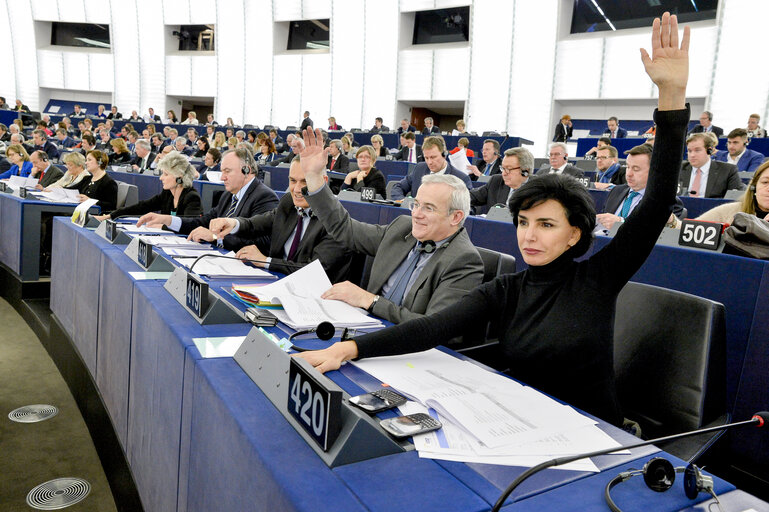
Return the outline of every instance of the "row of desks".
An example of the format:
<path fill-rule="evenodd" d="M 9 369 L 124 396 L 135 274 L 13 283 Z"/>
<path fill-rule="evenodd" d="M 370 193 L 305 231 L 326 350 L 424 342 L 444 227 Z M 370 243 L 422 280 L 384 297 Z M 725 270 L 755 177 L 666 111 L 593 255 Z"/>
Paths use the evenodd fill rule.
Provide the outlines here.
<path fill-rule="evenodd" d="M 644 138 L 620 138 L 618 139 L 612 139 L 611 145 L 617 148 L 620 158 L 623 158 L 624 152 L 636 146 L 643 144 L 647 140 Z M 769 157 L 769 138 L 752 138 L 747 147 L 764 155 Z M 577 140 L 577 151 L 576 156 L 583 156 L 591 149 L 596 146 L 598 138 L 581 138 Z M 716 149 L 723 150 L 727 150 L 727 137 L 721 137 Z"/>
<path fill-rule="evenodd" d="M 264 510 L 350 510 L 391 511 L 395 499 L 413 508 L 431 511 L 488 511 L 502 490 L 523 468 L 420 459 L 415 452 L 407 452 L 328 469 L 231 358 L 202 359 L 191 338 L 207 336 L 245 335 L 247 324 L 201 326 L 155 281 L 134 281 L 127 272 L 140 269 L 122 251 L 86 229 L 76 227 L 61 217 L 54 221 L 55 253 L 73 256 L 53 259 L 51 307 L 56 319 L 75 345 L 96 382 L 131 467 L 146 511 Z M 607 480 L 628 467 L 638 467 L 657 451 L 653 448 L 635 450 L 629 455 L 605 456 L 596 461 L 603 472 L 599 474 L 550 470 L 535 476 L 513 495 L 519 501 L 503 510 L 605 510 L 601 492 Z M 690 505 L 679 488 L 663 496 L 643 488 L 640 478 L 617 493 L 617 499 L 640 510 L 678 510 Z M 353 367 L 329 374 L 347 393 L 356 394 L 367 390 Z M 97 270 L 89 279 L 72 279 L 84 265 Z M 609 426 L 602 426 L 619 440 L 626 443 L 635 439 Z M 228 281 L 212 280 L 211 287 L 221 291 L 230 286 Z M 733 490 L 727 482 L 717 481 L 717 493 Z M 558 490 L 563 487 L 573 497 L 569 504 Z"/>

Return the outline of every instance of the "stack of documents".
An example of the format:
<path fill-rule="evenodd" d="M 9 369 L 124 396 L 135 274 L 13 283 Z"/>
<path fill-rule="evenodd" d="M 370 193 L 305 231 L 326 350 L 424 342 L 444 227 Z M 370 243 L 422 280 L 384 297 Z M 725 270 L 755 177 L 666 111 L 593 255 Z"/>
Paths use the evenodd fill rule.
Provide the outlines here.
<path fill-rule="evenodd" d="M 210 245 L 203 245 L 203 251 L 191 246 L 169 247 L 164 247 L 164 251 L 188 269 L 201 255 L 210 255 L 201 259 L 194 264 L 193 272 L 197 274 L 212 277 L 246 277 L 268 279 L 275 280 L 276 276 L 264 270 L 245 264 L 242 260 L 222 258 L 221 257 L 235 258 L 235 253 L 231 252 L 224 254 L 218 251 L 210 250 Z"/>
<path fill-rule="evenodd" d="M 370 317 L 365 311 L 340 301 L 322 299 L 321 295 L 330 288 L 331 283 L 318 259 L 308 265 L 280 280 L 265 286 L 248 288 L 244 290 L 261 300 L 273 304 L 283 304 L 283 310 L 277 309 L 272 312 L 281 322 L 296 330 L 314 329 L 323 321 L 331 322 L 336 328 L 353 328 L 360 329 L 379 328 L 384 326 L 378 319 Z"/>
<path fill-rule="evenodd" d="M 79 191 L 76 189 L 69 189 L 58 187 L 52 188 L 50 192 L 34 192 L 33 194 L 47 201 L 63 203 L 80 203 L 79 198 Z"/>
<path fill-rule="evenodd" d="M 414 443 L 421 457 L 466 462 L 473 462 L 530 467 L 553 458 L 621 446 L 597 427 L 595 421 L 529 387 L 523 386 L 505 376 L 485 370 L 474 364 L 433 349 L 419 353 L 365 359 L 352 363 L 414 401 L 398 408 L 404 414 L 428 412 L 443 423 L 443 429 L 414 437 Z M 598 471 L 594 463 L 586 459 L 558 467 L 563 470 Z"/>
<path fill-rule="evenodd" d="M 39 181 L 37 178 L 31 177 L 11 176 L 8 181 L 8 186 L 14 190 L 18 190 L 21 188 L 25 188 L 34 189 Z"/>

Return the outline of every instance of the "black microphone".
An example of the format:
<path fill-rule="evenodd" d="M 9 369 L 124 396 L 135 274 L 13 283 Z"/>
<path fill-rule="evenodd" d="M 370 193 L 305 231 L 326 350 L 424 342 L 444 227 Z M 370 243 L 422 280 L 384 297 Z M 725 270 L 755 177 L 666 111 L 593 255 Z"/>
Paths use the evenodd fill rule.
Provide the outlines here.
<path fill-rule="evenodd" d="M 544 469 L 565 464 L 586 458 L 609 454 L 621 450 L 631 449 L 706 433 L 724 430 L 734 427 L 749 425 L 755 425 L 760 428 L 769 422 L 769 412 L 763 411 L 754 414 L 750 420 L 738 422 L 681 433 L 623 446 L 570 456 L 562 457 L 546 461 L 530 468 L 516 478 L 505 490 L 492 508 L 490 512 L 498 512 L 509 495 L 525 480 Z"/>
<path fill-rule="evenodd" d="M 199 256 L 194 261 L 190 266 L 188 270 L 190 272 L 192 272 L 193 267 L 202 259 L 207 257 L 216 258 L 228 259 L 242 261 L 247 261 L 253 263 L 263 263 L 267 264 L 271 263 L 265 260 L 260 260 L 241 258 L 219 254 L 206 253 Z M 279 260 L 280 264 L 295 269 L 293 270 L 298 270 L 304 267 L 306 265 L 291 262 L 287 261 Z"/>

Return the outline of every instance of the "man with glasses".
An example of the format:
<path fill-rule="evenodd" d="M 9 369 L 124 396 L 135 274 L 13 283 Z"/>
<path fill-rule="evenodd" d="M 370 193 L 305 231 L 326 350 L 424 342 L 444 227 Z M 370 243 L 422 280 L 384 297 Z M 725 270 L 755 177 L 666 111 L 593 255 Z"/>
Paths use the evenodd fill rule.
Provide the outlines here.
<path fill-rule="evenodd" d="M 704 111 L 699 118 L 700 124 L 696 125 L 688 134 L 701 133 L 707 133 L 711 132 L 715 134 L 719 138 L 723 136 L 723 128 L 713 125 L 712 122 L 713 117 L 712 113 L 708 111 Z"/>
<path fill-rule="evenodd" d="M 618 150 L 614 147 L 610 145 L 601 147 L 597 150 L 596 163 L 595 188 L 599 190 L 606 190 L 616 185 L 625 184 L 625 168 L 618 163 Z"/>
<path fill-rule="evenodd" d="M 493 175 L 487 184 L 483 186 L 470 191 L 471 205 L 475 208 L 487 206 L 502 205 L 506 208 L 515 190 L 528 181 L 528 177 L 533 172 L 534 160 L 532 154 L 525 148 L 519 147 L 506 150 L 500 168 L 502 173 Z"/>
<path fill-rule="evenodd" d="M 554 143 L 549 146 L 549 164 L 544 165 L 535 173 L 538 175 L 544 175 L 552 173 L 559 174 L 565 174 L 573 176 L 576 178 L 581 178 L 585 175 L 582 170 L 568 162 L 567 158 L 568 156 L 566 143 Z"/>
<path fill-rule="evenodd" d="M 463 181 L 452 175 L 437 175 L 425 176 L 411 206 L 412 216 L 400 216 L 387 225 L 368 224 L 351 219 L 348 213 L 331 192 L 323 176 L 328 153 L 323 147 L 321 131 L 305 130 L 304 138 L 306 146 L 300 154 L 307 185 L 304 193 L 310 207 L 331 236 L 347 248 L 374 257 L 366 290 L 348 281 L 336 284 L 324 294 L 323 298 L 343 301 L 351 305 L 366 309 L 381 318 L 397 323 L 437 311 L 462 298 L 465 293 L 481 284 L 483 275 L 482 260 L 462 225 L 470 210 L 470 193 Z"/>

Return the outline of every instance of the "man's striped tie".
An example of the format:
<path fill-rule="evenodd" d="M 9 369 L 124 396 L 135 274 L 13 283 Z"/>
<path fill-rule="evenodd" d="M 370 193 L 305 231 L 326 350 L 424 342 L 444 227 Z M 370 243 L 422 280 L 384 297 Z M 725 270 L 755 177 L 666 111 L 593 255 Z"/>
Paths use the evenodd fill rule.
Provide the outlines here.
<path fill-rule="evenodd" d="M 231 204 L 226 214 L 226 217 L 232 217 L 235 213 L 237 206 L 238 201 L 237 197 L 233 194 Z"/>

